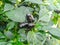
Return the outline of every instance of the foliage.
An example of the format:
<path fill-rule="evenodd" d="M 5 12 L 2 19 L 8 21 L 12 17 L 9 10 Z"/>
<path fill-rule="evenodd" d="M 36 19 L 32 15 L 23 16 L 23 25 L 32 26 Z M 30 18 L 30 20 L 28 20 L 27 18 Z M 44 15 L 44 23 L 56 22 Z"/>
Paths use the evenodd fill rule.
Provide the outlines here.
<path fill-rule="evenodd" d="M 0 45 L 60 45 L 60 0 L 0 0 Z M 26 14 L 31 14 L 33 16 L 35 21 L 31 23 L 34 24 L 34 27 L 30 27 L 20 28 L 20 24 L 23 23 L 27 23 L 26 16 Z M 30 24 L 29 22 L 28 25 Z"/>

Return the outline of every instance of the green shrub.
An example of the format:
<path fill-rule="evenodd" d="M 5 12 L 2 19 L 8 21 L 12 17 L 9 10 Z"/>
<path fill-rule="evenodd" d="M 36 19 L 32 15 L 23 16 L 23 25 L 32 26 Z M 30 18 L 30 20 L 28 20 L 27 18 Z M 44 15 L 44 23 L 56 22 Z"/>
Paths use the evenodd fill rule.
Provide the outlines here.
<path fill-rule="evenodd" d="M 0 0 L 0 45 L 60 45 L 60 0 Z"/>

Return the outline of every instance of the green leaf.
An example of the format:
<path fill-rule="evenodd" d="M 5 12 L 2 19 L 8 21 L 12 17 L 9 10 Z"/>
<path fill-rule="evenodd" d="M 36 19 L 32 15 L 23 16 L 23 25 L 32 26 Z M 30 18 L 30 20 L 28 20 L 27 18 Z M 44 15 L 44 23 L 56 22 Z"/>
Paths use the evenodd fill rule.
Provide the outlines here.
<path fill-rule="evenodd" d="M 40 30 L 42 28 L 42 24 L 41 26 L 40 22 L 38 22 L 35 24 L 35 28 L 38 30 Z"/>
<path fill-rule="evenodd" d="M 53 28 L 50 26 L 44 26 L 43 25 L 42 30 L 46 32 L 47 30 L 49 33 L 50 34 L 54 37 L 58 39 L 60 39 L 60 29 L 58 28 Z"/>
<path fill-rule="evenodd" d="M 39 15 L 39 20 L 46 22 L 49 22 L 51 17 L 52 11 L 48 11 L 46 7 L 45 6 L 41 6 L 40 8 Z"/>
<path fill-rule="evenodd" d="M 54 4 L 50 4 L 50 6 L 49 4 L 47 8 L 50 10 L 56 10 L 57 8 Z"/>
<path fill-rule="evenodd" d="M 8 0 L 14 3 L 16 3 L 17 0 Z"/>
<path fill-rule="evenodd" d="M 0 42 L 0 45 L 6 45 L 6 42 Z"/>
<path fill-rule="evenodd" d="M 5 37 L 0 31 L 0 38 L 5 38 Z"/>
<path fill-rule="evenodd" d="M 12 45 L 12 43 L 7 43 L 7 45 Z"/>
<path fill-rule="evenodd" d="M 20 29 L 18 32 L 20 37 L 19 40 L 21 41 L 25 41 L 26 39 L 26 34 L 25 29 Z"/>
<path fill-rule="evenodd" d="M 60 39 L 60 29 L 56 28 L 55 29 L 51 29 L 49 30 L 50 34 L 59 39 Z"/>
<path fill-rule="evenodd" d="M 45 45 L 53 45 L 53 41 L 52 40 L 47 38 L 44 44 Z"/>
<path fill-rule="evenodd" d="M 15 22 L 9 22 L 7 25 L 7 29 L 9 30 L 13 28 L 15 26 Z"/>
<path fill-rule="evenodd" d="M 10 31 L 5 31 L 4 34 L 8 39 L 13 39 L 14 38 L 14 34 Z"/>
<path fill-rule="evenodd" d="M 41 43 L 42 41 L 40 40 L 44 40 L 44 37 L 41 33 L 37 32 L 36 33 L 32 31 L 29 31 L 27 35 L 27 40 L 29 44 L 36 45 L 41 45 Z"/>
<path fill-rule="evenodd" d="M 33 8 L 21 6 L 20 8 L 16 8 L 15 10 L 11 10 L 11 11 L 5 13 L 6 15 L 7 17 L 8 15 L 8 18 L 14 21 L 19 22 L 24 22 L 25 21 L 25 17 L 27 13 L 28 14 L 32 12 L 29 10 Z"/>
<path fill-rule="evenodd" d="M 13 5 L 6 3 L 4 7 L 4 11 L 8 11 L 13 9 L 15 7 Z"/>
<path fill-rule="evenodd" d="M 42 4 L 42 0 L 26 0 L 24 1 L 34 3 L 38 4 Z"/>
<path fill-rule="evenodd" d="M 14 44 L 19 45 L 24 45 L 22 42 L 18 41 Z"/>

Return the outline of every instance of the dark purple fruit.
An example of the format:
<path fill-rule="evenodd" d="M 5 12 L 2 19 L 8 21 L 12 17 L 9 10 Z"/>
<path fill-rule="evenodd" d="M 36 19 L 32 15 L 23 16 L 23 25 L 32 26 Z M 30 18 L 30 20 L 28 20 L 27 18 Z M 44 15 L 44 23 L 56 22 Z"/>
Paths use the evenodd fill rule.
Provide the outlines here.
<path fill-rule="evenodd" d="M 28 26 L 30 28 L 32 28 L 36 25 L 33 23 L 29 23 Z"/>
<path fill-rule="evenodd" d="M 33 15 L 29 14 L 27 14 L 26 17 L 27 21 L 30 23 L 34 22 L 34 18 Z"/>
<path fill-rule="evenodd" d="M 26 28 L 28 25 L 28 23 L 21 23 L 20 26 L 20 28 Z"/>

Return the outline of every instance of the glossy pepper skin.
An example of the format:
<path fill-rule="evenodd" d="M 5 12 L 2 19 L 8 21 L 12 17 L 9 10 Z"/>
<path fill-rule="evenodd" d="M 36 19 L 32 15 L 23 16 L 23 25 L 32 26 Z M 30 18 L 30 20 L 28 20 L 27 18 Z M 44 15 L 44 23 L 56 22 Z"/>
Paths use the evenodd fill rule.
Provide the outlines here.
<path fill-rule="evenodd" d="M 26 17 L 27 22 L 30 23 L 34 22 L 34 18 L 33 15 L 29 14 L 27 14 Z"/>
<path fill-rule="evenodd" d="M 34 22 L 34 18 L 33 15 L 29 14 L 27 14 L 26 17 L 27 22 L 22 23 L 19 25 L 21 29 L 22 28 L 26 28 L 30 29 L 34 27 L 36 25 L 32 22 Z"/>
<path fill-rule="evenodd" d="M 35 24 L 33 23 L 21 23 L 20 26 L 20 28 L 31 28 L 35 26 Z"/>
<path fill-rule="evenodd" d="M 35 26 L 35 24 L 33 23 L 29 23 L 28 25 L 28 29 L 30 27 L 31 28 Z"/>
<path fill-rule="evenodd" d="M 20 26 L 20 28 L 26 28 L 28 25 L 28 23 L 21 23 Z"/>

